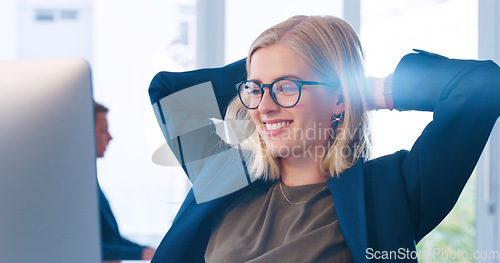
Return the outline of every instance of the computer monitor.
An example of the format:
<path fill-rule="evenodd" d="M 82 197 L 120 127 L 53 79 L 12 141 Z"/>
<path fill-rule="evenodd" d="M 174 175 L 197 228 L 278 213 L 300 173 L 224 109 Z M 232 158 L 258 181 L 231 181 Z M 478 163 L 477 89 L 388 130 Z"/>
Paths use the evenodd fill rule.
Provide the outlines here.
<path fill-rule="evenodd" d="M 87 263 L 101 261 L 97 192 L 95 134 L 91 79 L 89 66 L 85 61 L 76 59 L 28 61 L 0 61 L 0 262 L 32 263 L 77 262 Z"/>

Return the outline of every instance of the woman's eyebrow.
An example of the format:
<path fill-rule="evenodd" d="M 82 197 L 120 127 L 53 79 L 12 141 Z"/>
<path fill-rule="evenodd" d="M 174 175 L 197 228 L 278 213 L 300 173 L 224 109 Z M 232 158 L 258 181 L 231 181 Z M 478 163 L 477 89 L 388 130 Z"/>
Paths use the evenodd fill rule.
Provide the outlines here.
<path fill-rule="evenodd" d="M 290 79 L 301 80 L 303 79 L 299 77 L 296 75 L 292 74 L 288 74 L 286 75 L 282 75 L 274 79 L 273 81 L 275 81 L 279 79 Z M 262 81 L 258 78 L 249 78 L 248 81 L 253 81 L 258 83 L 262 83 Z M 269 82 L 268 84 L 270 84 Z"/>
<path fill-rule="evenodd" d="M 288 74 L 290 75 L 285 75 L 281 76 L 278 78 L 276 79 L 291 79 L 302 80 L 302 78 L 298 77 L 299 76 L 292 74 Z"/>

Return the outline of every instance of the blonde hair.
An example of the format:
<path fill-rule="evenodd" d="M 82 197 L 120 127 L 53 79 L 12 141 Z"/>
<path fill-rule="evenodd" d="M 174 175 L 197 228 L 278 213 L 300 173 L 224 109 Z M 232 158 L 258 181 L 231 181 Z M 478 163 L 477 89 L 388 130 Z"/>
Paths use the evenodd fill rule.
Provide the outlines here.
<path fill-rule="evenodd" d="M 279 43 L 293 50 L 305 60 L 324 82 L 337 79 L 340 81 L 345 111 L 343 121 L 338 127 L 332 126 L 335 131 L 335 138 L 331 139 L 327 153 L 322 157 L 321 170 L 333 176 L 337 175 L 349 168 L 362 157 L 368 157 L 370 146 L 367 118 L 367 106 L 364 89 L 365 85 L 365 77 L 363 63 L 364 57 L 359 39 L 352 27 L 346 22 L 336 17 L 328 16 L 294 16 L 264 31 L 253 43 L 250 49 L 246 63 L 247 74 L 249 72 L 252 56 L 257 50 Z M 280 168 L 278 159 L 270 154 L 267 150 L 264 141 L 255 129 L 250 128 L 246 131 L 249 139 L 241 145 L 244 149 L 248 149 L 252 154 L 247 164 L 252 175 L 258 178 L 273 180 L 280 178 Z M 229 105 L 226 114 L 226 119 L 241 119 L 250 120 L 249 112 L 241 103 L 237 96 Z"/>

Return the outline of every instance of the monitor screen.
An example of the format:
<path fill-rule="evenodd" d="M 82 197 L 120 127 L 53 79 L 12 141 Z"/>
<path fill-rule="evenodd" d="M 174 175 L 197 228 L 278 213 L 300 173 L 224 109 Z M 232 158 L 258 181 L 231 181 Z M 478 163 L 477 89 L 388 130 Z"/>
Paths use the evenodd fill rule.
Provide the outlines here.
<path fill-rule="evenodd" d="M 101 261 L 97 192 L 95 133 L 90 68 L 84 60 L 74 59 L 23 61 L 0 61 L 0 262 L 48 262 L 80 262 L 85 263 Z"/>

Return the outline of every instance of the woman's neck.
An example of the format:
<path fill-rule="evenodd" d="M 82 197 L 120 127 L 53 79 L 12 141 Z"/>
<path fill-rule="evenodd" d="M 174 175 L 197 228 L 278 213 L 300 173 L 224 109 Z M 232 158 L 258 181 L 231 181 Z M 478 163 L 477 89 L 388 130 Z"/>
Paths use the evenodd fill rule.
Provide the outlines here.
<path fill-rule="evenodd" d="M 321 172 L 320 165 L 320 160 L 309 159 L 303 158 L 282 158 L 280 160 L 281 180 L 285 185 L 290 186 L 296 186 L 314 184 L 325 182 L 327 181 L 328 177 Z"/>

